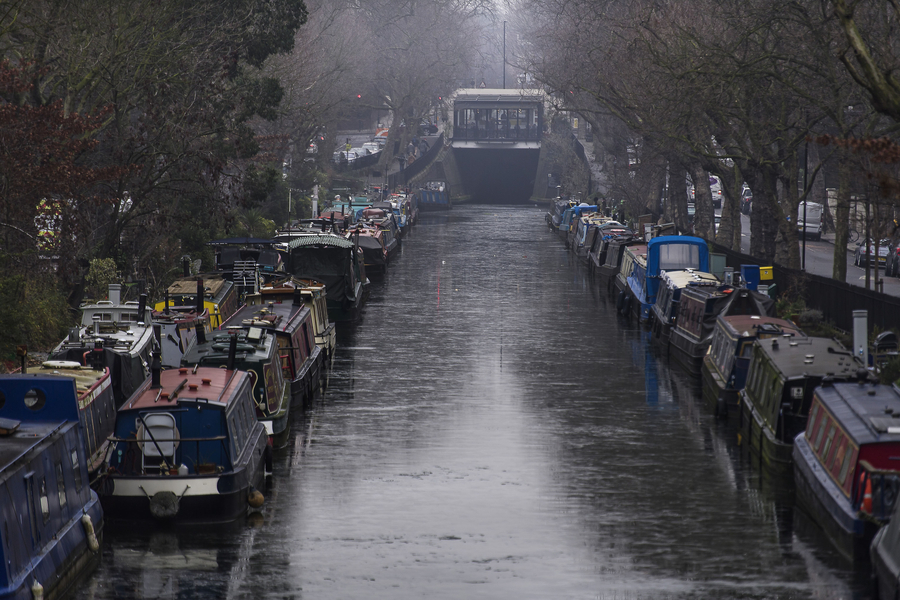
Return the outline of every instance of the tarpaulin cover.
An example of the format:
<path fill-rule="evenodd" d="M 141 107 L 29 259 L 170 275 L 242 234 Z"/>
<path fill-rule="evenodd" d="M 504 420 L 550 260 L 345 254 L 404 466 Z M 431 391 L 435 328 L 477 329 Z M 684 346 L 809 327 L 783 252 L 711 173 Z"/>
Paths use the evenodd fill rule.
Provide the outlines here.
<path fill-rule="evenodd" d="M 354 292 L 351 256 L 353 245 L 348 242 L 349 247 L 340 247 L 328 246 L 324 247 L 308 246 L 301 246 L 293 247 L 290 254 L 290 262 L 289 267 L 291 274 L 300 279 L 313 279 L 323 282 L 326 286 L 326 296 L 333 301 L 342 301 L 345 297 L 353 299 Z"/>

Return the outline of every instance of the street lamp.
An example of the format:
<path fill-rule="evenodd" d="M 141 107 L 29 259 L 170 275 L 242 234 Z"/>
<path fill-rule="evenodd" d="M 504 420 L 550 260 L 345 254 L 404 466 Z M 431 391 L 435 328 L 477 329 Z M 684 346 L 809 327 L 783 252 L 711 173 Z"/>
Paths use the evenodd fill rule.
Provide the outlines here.
<path fill-rule="evenodd" d="M 507 88 L 506 87 L 506 25 L 507 21 L 505 19 L 503 22 L 503 63 L 502 67 L 503 75 L 503 89 Z"/>

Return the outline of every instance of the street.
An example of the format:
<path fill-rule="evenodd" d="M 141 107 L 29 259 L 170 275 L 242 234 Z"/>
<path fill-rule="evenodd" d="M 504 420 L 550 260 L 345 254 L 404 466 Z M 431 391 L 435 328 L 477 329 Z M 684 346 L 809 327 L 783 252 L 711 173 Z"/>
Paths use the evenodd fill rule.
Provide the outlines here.
<path fill-rule="evenodd" d="M 823 235 L 821 241 L 807 240 L 805 246 L 805 270 L 810 273 L 830 278 L 832 274 L 832 269 L 834 246 L 834 233 L 830 232 Z M 857 245 L 852 244 L 848 246 L 847 261 L 847 283 L 865 288 L 866 272 L 865 266 L 857 267 L 854 263 L 854 253 Z M 883 264 L 879 270 L 879 280 L 884 280 L 883 287 L 883 293 L 894 296 L 900 296 L 900 278 L 894 277 L 884 278 Z M 748 215 L 741 214 L 742 230 L 742 252 L 749 255 L 750 237 L 750 219 Z M 870 287 L 874 290 L 875 274 L 874 267 L 870 273 Z M 804 251 L 801 246 L 801 256 Z"/>

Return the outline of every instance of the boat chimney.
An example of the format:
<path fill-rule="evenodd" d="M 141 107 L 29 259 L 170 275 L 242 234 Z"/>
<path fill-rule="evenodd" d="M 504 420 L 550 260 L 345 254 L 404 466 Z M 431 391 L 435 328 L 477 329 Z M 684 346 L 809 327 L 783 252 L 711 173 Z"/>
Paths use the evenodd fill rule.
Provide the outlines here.
<path fill-rule="evenodd" d="M 868 337 L 867 314 L 867 310 L 853 310 L 853 352 L 857 359 L 861 361 L 863 367 L 868 367 Z"/>
<path fill-rule="evenodd" d="M 100 336 L 100 326 L 101 314 L 93 314 L 92 317 L 93 331 L 94 336 Z"/>
<path fill-rule="evenodd" d="M 153 335 L 158 346 L 162 347 L 161 346 L 162 337 L 161 332 L 161 324 L 157 323 L 153 323 L 152 327 L 153 329 Z"/>
<path fill-rule="evenodd" d="M 90 365 L 93 370 L 98 371 L 102 370 L 105 362 L 104 357 L 103 340 L 96 340 L 90 355 Z"/>
<path fill-rule="evenodd" d="M 161 371 L 160 353 L 157 349 L 152 352 L 151 369 L 151 389 L 161 389 L 160 375 Z"/>
<path fill-rule="evenodd" d="M 295 288 L 293 294 L 293 302 L 292 302 L 294 306 L 301 306 L 304 304 L 302 292 L 301 288 Z"/>
<path fill-rule="evenodd" d="M 205 330 L 204 324 L 202 322 L 195 325 L 195 329 L 198 343 L 202 344 L 206 343 Z"/>
<path fill-rule="evenodd" d="M 237 336 L 235 332 L 231 332 L 231 336 L 229 342 L 229 346 L 227 362 L 226 367 L 227 370 L 234 370 L 235 366 L 236 353 L 237 349 Z"/>
<path fill-rule="evenodd" d="M 169 310 L 169 291 L 167 287 L 164 293 L 164 314 L 168 315 L 170 311 Z"/>
<path fill-rule="evenodd" d="M 115 305 L 121 304 L 121 284 L 109 284 L 108 295 L 111 302 Z"/>
<path fill-rule="evenodd" d="M 142 324 L 146 323 L 147 295 L 146 293 L 142 293 L 139 298 L 138 311 L 138 323 Z"/>
<path fill-rule="evenodd" d="M 182 257 L 183 277 L 190 277 L 190 262 L 189 257 L 185 255 Z"/>
<path fill-rule="evenodd" d="M 198 276 L 197 281 L 197 295 L 196 308 L 198 315 L 203 313 L 204 308 L 204 300 L 205 292 L 203 278 Z"/>

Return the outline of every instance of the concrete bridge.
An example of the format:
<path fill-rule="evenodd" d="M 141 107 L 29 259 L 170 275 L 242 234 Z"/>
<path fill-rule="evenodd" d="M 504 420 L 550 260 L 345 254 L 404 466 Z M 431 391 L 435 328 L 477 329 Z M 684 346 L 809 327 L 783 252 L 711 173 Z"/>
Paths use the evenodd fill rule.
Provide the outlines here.
<path fill-rule="evenodd" d="M 556 189 L 549 186 L 548 160 L 541 148 L 541 140 L 543 135 L 545 94 L 540 90 L 500 89 L 459 89 L 454 96 L 452 128 L 443 147 L 432 155 L 427 165 L 423 165 L 407 182 L 413 189 L 430 181 L 446 181 L 450 190 L 452 203 L 481 202 L 507 204 L 547 201 L 556 194 Z"/>

